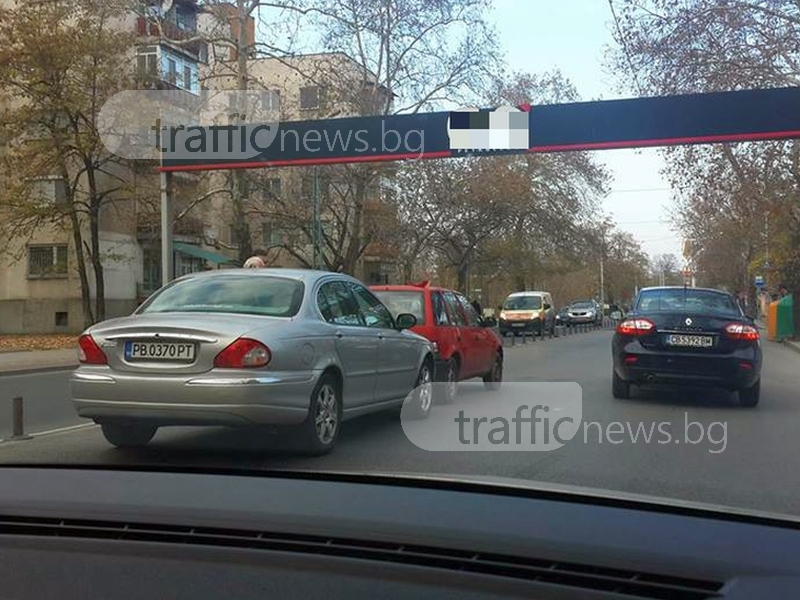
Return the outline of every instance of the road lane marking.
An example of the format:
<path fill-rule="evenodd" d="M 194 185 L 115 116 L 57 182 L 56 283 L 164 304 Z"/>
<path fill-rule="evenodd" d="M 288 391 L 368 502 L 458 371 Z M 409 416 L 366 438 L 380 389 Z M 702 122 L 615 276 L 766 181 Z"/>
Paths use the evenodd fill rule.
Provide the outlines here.
<path fill-rule="evenodd" d="M 85 429 L 94 427 L 98 427 L 98 425 L 94 423 L 82 423 L 75 425 L 62 427 L 44 431 L 33 433 L 28 434 L 35 438 L 37 437 L 56 434 L 61 433 L 65 433 Z"/>

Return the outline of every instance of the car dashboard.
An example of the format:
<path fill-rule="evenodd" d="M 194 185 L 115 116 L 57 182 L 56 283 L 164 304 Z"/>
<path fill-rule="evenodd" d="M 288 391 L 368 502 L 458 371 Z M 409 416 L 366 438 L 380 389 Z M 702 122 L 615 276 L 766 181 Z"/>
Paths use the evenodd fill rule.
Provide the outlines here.
<path fill-rule="evenodd" d="M 237 598 L 376 598 L 574 598 L 681 599 L 795 597 L 800 589 L 800 533 L 797 522 L 766 515 L 720 512 L 684 503 L 672 504 L 612 494 L 590 495 L 587 491 L 436 478 L 284 473 L 246 473 L 121 470 L 93 468 L 2 467 L 0 473 L 0 597 L 4 599 L 43 598 Z"/>

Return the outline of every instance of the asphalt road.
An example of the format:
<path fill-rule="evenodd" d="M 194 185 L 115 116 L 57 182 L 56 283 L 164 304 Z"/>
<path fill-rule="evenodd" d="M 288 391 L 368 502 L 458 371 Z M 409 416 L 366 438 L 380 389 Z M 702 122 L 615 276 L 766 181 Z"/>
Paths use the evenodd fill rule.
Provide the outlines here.
<path fill-rule="evenodd" d="M 145 449 L 122 451 L 109 446 L 96 426 L 39 436 L 32 440 L 0 443 L 0 463 L 167 464 L 241 468 L 489 475 L 601 488 L 795 514 L 800 514 L 800 454 L 797 439 L 800 428 L 800 355 L 778 344 L 766 343 L 761 404 L 755 409 L 743 409 L 726 393 L 658 393 L 637 391 L 632 400 L 614 400 L 610 392 L 610 331 L 599 331 L 507 349 L 505 381 L 576 381 L 582 386 L 583 424 L 596 422 L 560 448 L 549 452 L 427 452 L 407 440 L 396 413 L 384 413 L 345 423 L 338 446 L 332 454 L 317 458 L 298 457 L 281 449 L 281 437 L 216 429 L 163 429 Z M 10 396 L 12 388 L 24 390 L 26 398 L 36 399 L 30 409 L 28 430 L 34 432 L 82 422 L 70 415 L 65 373 L 0 378 L 0 392 Z M 598 430 L 615 422 L 654 431 L 649 444 L 640 436 L 634 443 L 628 431 L 599 439 Z M 457 403 L 469 408 L 486 398 L 469 390 Z"/>

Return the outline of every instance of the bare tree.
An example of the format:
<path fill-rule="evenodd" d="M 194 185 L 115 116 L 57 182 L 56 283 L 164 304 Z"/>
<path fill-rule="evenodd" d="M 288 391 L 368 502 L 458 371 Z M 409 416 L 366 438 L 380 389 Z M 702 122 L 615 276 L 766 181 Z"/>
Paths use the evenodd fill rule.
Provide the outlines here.
<path fill-rule="evenodd" d="M 796 86 L 800 81 L 800 51 L 796 42 L 800 37 L 800 7 L 795 0 L 731 0 L 723 3 L 712 0 L 679 1 L 665 0 L 616 0 L 618 22 L 615 36 L 620 47 L 610 52 L 610 63 L 623 76 L 623 84 L 645 94 L 691 93 L 740 89 Z M 667 173 L 677 191 L 678 208 L 676 222 L 685 228 L 699 252 L 701 266 L 710 278 L 750 289 L 751 274 L 766 271 L 767 228 L 778 253 L 770 252 L 771 279 L 781 279 L 800 295 L 800 180 L 799 141 L 722 145 L 703 148 L 678 148 L 667 151 Z M 796 319 L 800 322 L 800 304 L 796 304 Z"/>
<path fill-rule="evenodd" d="M 133 36 L 120 31 L 120 21 L 128 7 L 89 0 L 77 0 L 70 3 L 38 3 L 0 10 L 0 89 L 15 98 L 3 116 L 9 145 L 3 164 L 5 192 L 0 239 L 8 245 L 30 238 L 39 230 L 50 226 L 68 233 L 74 247 L 82 298 L 83 317 L 86 325 L 105 319 L 105 283 L 100 234 L 102 216 L 113 210 L 125 210 L 134 192 L 130 185 L 129 171 L 120 167 L 120 160 L 108 152 L 101 141 L 99 115 L 103 103 L 115 93 L 131 86 L 130 51 L 133 46 Z M 57 177 L 59 182 L 55 200 L 45 201 L 39 185 L 43 177 Z M 93 280 L 95 298 L 92 304 L 90 280 Z"/>

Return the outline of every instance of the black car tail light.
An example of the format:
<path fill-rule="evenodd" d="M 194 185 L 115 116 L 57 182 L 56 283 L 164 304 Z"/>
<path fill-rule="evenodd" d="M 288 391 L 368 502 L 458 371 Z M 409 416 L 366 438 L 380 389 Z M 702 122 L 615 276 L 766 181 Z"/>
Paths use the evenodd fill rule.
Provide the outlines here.
<path fill-rule="evenodd" d="M 746 341 L 756 341 L 760 339 L 760 335 L 757 329 L 752 326 L 740 323 L 731 323 L 725 327 L 725 335 L 731 339 Z"/>
<path fill-rule="evenodd" d="M 622 321 L 617 325 L 616 330 L 620 335 L 635 336 L 641 336 L 651 334 L 655 329 L 655 325 L 651 320 L 644 318 L 630 318 Z"/>

